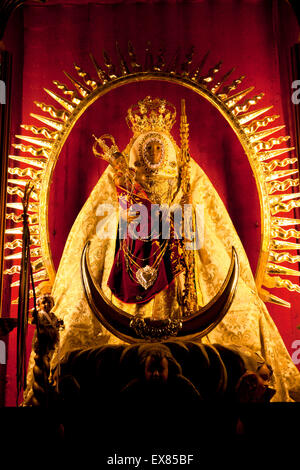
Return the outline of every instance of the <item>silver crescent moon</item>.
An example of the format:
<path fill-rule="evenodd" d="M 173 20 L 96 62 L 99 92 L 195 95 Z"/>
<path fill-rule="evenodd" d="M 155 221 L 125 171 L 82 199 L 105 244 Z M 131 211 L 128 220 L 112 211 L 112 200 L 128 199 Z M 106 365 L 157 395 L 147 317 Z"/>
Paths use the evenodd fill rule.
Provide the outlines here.
<path fill-rule="evenodd" d="M 233 246 L 232 251 L 231 263 L 226 277 L 223 284 L 218 292 L 209 303 L 190 316 L 181 319 L 181 327 L 175 337 L 182 339 L 190 340 L 203 337 L 213 330 L 224 317 L 228 311 L 231 305 L 235 295 L 239 274 L 239 263 L 237 253 Z M 101 288 L 96 284 L 91 272 L 88 259 L 88 254 L 90 241 L 88 241 L 83 250 L 81 258 L 81 274 L 82 282 L 86 298 L 91 309 L 98 319 L 106 329 L 122 340 L 129 343 L 145 342 L 145 339 L 141 338 L 130 325 L 131 321 L 134 317 L 126 312 L 115 306 L 104 294 Z M 152 328 L 158 328 L 162 326 L 162 321 L 147 319 L 150 323 Z"/>

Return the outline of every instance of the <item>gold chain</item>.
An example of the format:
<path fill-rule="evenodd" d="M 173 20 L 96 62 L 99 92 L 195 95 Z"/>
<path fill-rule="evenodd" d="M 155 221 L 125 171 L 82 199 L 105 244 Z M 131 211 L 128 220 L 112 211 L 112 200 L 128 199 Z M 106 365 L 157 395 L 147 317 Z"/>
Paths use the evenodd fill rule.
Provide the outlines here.
<path fill-rule="evenodd" d="M 151 268 L 155 269 L 160 263 L 166 251 L 168 244 L 168 240 L 166 240 L 166 242 L 161 252 L 154 263 L 151 267 Z M 140 269 L 142 267 L 133 259 L 132 255 L 129 254 L 129 251 L 126 252 L 123 248 L 123 251 L 125 258 L 129 259 L 133 265 Z M 148 258 L 143 259 L 145 260 L 150 259 L 152 256 Z M 129 262 L 128 265 L 128 266 L 130 270 Z M 136 257 L 136 259 L 140 259 L 138 258 Z"/>
<path fill-rule="evenodd" d="M 146 261 L 154 257 L 159 251 L 161 247 L 159 246 L 155 252 L 150 256 L 145 258 L 143 258 L 136 256 L 131 253 L 132 258 L 133 258 L 137 259 L 135 260 Z M 123 241 L 122 249 L 124 253 L 124 255 L 127 255 L 129 253 L 129 249 L 126 250 L 124 245 L 126 244 Z M 163 250 L 168 241 L 168 240 L 165 240 L 163 247 Z M 128 256 L 130 256 L 129 254 Z"/>

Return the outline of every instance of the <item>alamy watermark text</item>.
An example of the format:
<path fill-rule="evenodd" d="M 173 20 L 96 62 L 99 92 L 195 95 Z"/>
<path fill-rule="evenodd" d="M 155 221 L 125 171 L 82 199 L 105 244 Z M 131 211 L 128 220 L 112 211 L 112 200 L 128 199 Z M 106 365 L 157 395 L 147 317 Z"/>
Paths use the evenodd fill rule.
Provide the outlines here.
<path fill-rule="evenodd" d="M 6 104 L 6 86 L 4 81 L 2 80 L 0 80 L 0 104 Z"/>

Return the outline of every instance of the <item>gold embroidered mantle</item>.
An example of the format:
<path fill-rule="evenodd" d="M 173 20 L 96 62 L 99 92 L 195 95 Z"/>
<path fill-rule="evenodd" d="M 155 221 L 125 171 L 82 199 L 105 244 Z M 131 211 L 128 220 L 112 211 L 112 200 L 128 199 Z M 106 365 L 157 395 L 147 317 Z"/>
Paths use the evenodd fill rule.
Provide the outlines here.
<path fill-rule="evenodd" d="M 259 298 L 246 254 L 229 216 L 220 198 L 206 175 L 195 162 L 191 159 L 191 187 L 193 204 L 204 204 L 204 246 L 196 253 L 195 260 L 196 279 L 198 283 L 199 298 L 206 304 L 218 291 L 226 276 L 230 262 L 231 246 L 235 246 L 240 262 L 240 277 L 235 298 L 229 311 L 221 323 L 204 340 L 213 343 L 245 345 L 262 355 L 274 370 L 274 386 L 277 392 L 272 401 L 281 401 L 300 400 L 300 374 L 291 359 L 276 327 L 263 301 Z M 119 343 L 118 339 L 106 331 L 92 313 L 85 298 L 80 276 L 80 259 L 83 248 L 88 239 L 92 240 L 90 248 L 90 262 L 93 275 L 99 281 L 106 296 L 128 313 L 159 317 L 162 311 L 164 316 L 168 316 L 173 309 L 178 307 L 178 294 L 180 280 L 169 288 L 159 294 L 146 305 L 119 305 L 117 299 L 113 298 L 106 283 L 113 263 L 115 251 L 115 239 L 99 239 L 95 231 L 99 218 L 96 214 L 97 208 L 101 203 L 118 205 L 112 171 L 107 167 L 78 216 L 70 232 L 59 267 L 52 293 L 55 300 L 55 314 L 64 321 L 65 330 L 61 332 L 60 355 L 72 349 L 111 343 Z M 28 377 L 29 386 L 25 394 L 25 402 L 31 394 L 30 386 L 32 375 L 33 356 L 31 356 Z M 117 218 L 113 213 L 109 221 L 117 231 Z M 176 195 L 173 203 L 179 202 L 182 195 L 180 190 Z M 58 355 L 56 350 L 52 359 L 52 366 L 57 363 Z"/>

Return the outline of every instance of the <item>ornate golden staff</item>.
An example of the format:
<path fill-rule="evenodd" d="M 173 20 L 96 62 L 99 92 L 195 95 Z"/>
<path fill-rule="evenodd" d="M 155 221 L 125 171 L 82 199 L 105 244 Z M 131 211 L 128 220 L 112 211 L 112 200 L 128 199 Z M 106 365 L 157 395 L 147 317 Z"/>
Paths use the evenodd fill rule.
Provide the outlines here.
<path fill-rule="evenodd" d="M 33 346 L 36 353 L 35 360 L 33 389 L 34 393 L 33 404 L 48 404 L 49 382 L 48 384 L 49 366 L 47 354 L 48 352 L 47 347 L 51 350 L 51 340 L 50 343 L 50 348 L 48 343 L 45 339 L 45 331 L 41 336 L 40 323 L 40 317 L 38 313 L 36 296 L 30 254 L 30 233 L 28 221 L 28 215 L 29 199 L 34 187 L 31 183 L 27 183 L 24 191 L 23 204 L 23 223 L 22 252 L 20 278 L 17 329 L 17 407 L 21 390 L 26 388 L 26 342 L 28 325 L 29 309 L 30 281 L 33 292 L 34 307 L 32 311 L 32 316 L 33 322 L 36 326 L 36 334 Z M 54 344 L 56 340 L 56 336 L 52 334 L 52 340 Z M 51 337 L 51 332 L 49 329 L 49 334 Z"/>
<path fill-rule="evenodd" d="M 183 197 L 182 199 L 183 205 L 188 203 L 191 194 L 190 187 L 190 164 L 189 141 L 188 143 L 189 135 L 189 124 L 187 123 L 187 119 L 184 98 L 181 102 L 180 136 L 181 140 L 181 182 L 183 193 Z M 185 283 L 183 299 L 183 316 L 189 316 L 197 309 L 197 297 L 195 281 L 195 273 L 194 250 L 188 250 L 186 247 L 186 235 L 184 232 L 183 241 L 183 253 L 185 264 Z M 194 233 L 195 226 L 194 219 L 194 215 L 192 214 L 193 223 L 192 224 Z"/>
<path fill-rule="evenodd" d="M 18 405 L 18 400 L 21 390 L 26 384 L 26 366 L 25 362 L 26 350 L 26 343 L 28 320 L 29 300 L 30 278 L 31 271 L 30 260 L 30 234 L 28 222 L 28 213 L 27 215 L 30 195 L 34 186 L 28 183 L 25 188 L 23 200 L 23 225 L 22 248 L 22 253 L 20 277 L 18 313 L 17 338 L 17 407 Z"/>

